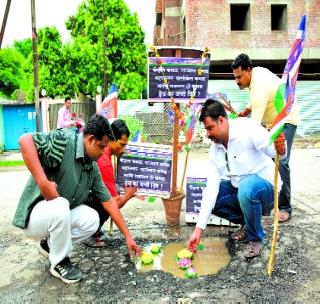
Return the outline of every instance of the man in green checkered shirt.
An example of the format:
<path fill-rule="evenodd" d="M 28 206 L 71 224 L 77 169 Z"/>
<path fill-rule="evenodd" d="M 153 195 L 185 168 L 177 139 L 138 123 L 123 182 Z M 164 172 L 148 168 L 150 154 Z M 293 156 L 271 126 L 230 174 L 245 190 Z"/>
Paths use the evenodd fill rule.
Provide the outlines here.
<path fill-rule="evenodd" d="M 26 165 L 32 175 L 29 179 L 20 199 L 13 221 L 14 225 L 23 229 L 26 235 L 31 237 L 46 238 L 40 242 L 38 249 L 41 254 L 48 257 L 51 263 L 50 271 L 54 276 L 59 278 L 66 283 L 71 283 L 79 281 L 82 275 L 79 269 L 72 264 L 68 256 L 72 249 L 72 244 L 83 240 L 91 236 L 97 231 L 99 224 L 99 217 L 97 211 L 84 204 L 93 199 L 100 201 L 106 211 L 119 228 L 125 238 L 128 249 L 130 255 L 140 254 L 140 249 L 133 239 L 120 212 L 117 204 L 111 196 L 102 181 L 99 170 L 95 161 L 104 154 L 104 149 L 108 144 L 109 138 L 114 138 L 108 120 L 99 115 L 95 115 L 88 122 L 82 134 L 78 135 L 68 129 L 57 129 L 46 134 L 42 133 L 27 134 L 22 136 L 19 141 L 21 152 Z"/>

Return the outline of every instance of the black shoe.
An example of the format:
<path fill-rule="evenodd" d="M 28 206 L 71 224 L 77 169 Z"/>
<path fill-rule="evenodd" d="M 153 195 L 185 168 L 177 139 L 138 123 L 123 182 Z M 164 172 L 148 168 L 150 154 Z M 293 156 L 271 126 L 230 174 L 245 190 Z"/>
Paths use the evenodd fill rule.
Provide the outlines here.
<path fill-rule="evenodd" d="M 37 247 L 39 253 L 48 259 L 50 250 L 47 242 L 47 239 L 44 239 L 40 240 L 40 242 Z"/>
<path fill-rule="evenodd" d="M 82 278 L 82 274 L 80 270 L 73 265 L 70 260 L 69 257 L 65 257 L 59 264 L 57 264 L 55 268 L 51 268 L 50 271 L 52 275 L 56 277 L 61 279 L 64 282 L 70 284 L 68 283 L 73 283 L 77 282 Z"/>

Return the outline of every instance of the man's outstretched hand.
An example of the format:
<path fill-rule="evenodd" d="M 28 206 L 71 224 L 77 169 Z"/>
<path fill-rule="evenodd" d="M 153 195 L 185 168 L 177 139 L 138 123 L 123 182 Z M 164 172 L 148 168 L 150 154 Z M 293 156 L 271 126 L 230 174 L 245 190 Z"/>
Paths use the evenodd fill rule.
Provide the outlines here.
<path fill-rule="evenodd" d="M 244 110 L 238 113 L 238 117 L 247 117 L 251 112 L 252 111 L 248 108 L 245 108 Z"/>
<path fill-rule="evenodd" d="M 133 239 L 134 238 L 128 238 L 127 240 L 126 238 L 127 249 L 128 247 L 128 252 L 130 257 L 139 256 L 141 255 L 141 250 L 138 245 L 137 245 Z"/>
<path fill-rule="evenodd" d="M 196 252 L 197 250 L 198 245 L 200 241 L 202 231 L 203 230 L 197 227 L 196 227 L 189 239 L 187 245 L 188 249 L 193 252 Z"/>

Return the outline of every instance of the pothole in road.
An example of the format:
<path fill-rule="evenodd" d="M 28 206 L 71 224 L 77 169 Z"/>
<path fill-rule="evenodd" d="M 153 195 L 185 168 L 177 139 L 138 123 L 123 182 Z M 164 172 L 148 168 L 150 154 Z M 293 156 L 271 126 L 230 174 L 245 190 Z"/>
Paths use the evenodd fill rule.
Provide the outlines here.
<path fill-rule="evenodd" d="M 198 250 L 193 256 L 191 267 L 197 275 L 198 277 L 207 275 L 216 274 L 221 269 L 225 267 L 230 263 L 231 259 L 226 243 L 226 239 L 215 237 L 201 239 L 202 250 Z M 152 254 L 153 262 L 147 265 L 142 263 L 140 258 L 135 261 L 136 269 L 140 272 L 147 272 L 153 270 L 159 270 L 170 273 L 179 278 L 186 278 L 188 269 L 180 269 L 176 257 L 178 252 L 187 247 L 185 242 L 174 242 L 162 245 L 160 242 L 155 243 L 149 244 L 143 247 L 143 252 L 151 253 L 151 247 L 155 245 L 160 246 L 161 250 L 158 254 Z"/>

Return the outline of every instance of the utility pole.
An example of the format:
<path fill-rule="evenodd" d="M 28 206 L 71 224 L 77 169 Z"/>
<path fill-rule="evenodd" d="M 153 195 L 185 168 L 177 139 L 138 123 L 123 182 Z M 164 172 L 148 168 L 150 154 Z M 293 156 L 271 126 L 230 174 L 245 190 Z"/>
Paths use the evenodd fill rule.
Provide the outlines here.
<path fill-rule="evenodd" d="M 105 98 L 107 94 L 107 81 L 106 64 L 106 50 L 105 27 L 105 0 L 103 0 L 102 14 L 103 24 L 103 29 L 102 33 L 103 39 L 103 98 Z"/>
<path fill-rule="evenodd" d="M 35 0 L 31 0 L 31 7 L 32 27 L 32 38 L 33 58 L 34 82 L 34 97 L 35 103 L 36 123 L 36 129 L 38 133 L 40 130 L 40 117 L 39 96 L 39 90 L 38 69 L 38 63 L 37 42 L 38 38 L 37 40 L 36 22 L 35 5 Z"/>
<path fill-rule="evenodd" d="M 1 49 L 4 33 L 7 21 L 8 16 L 11 3 L 11 0 L 7 0 L 7 2 L 4 16 L 2 25 L 1 29 L 0 38 L 0 49 Z"/>

